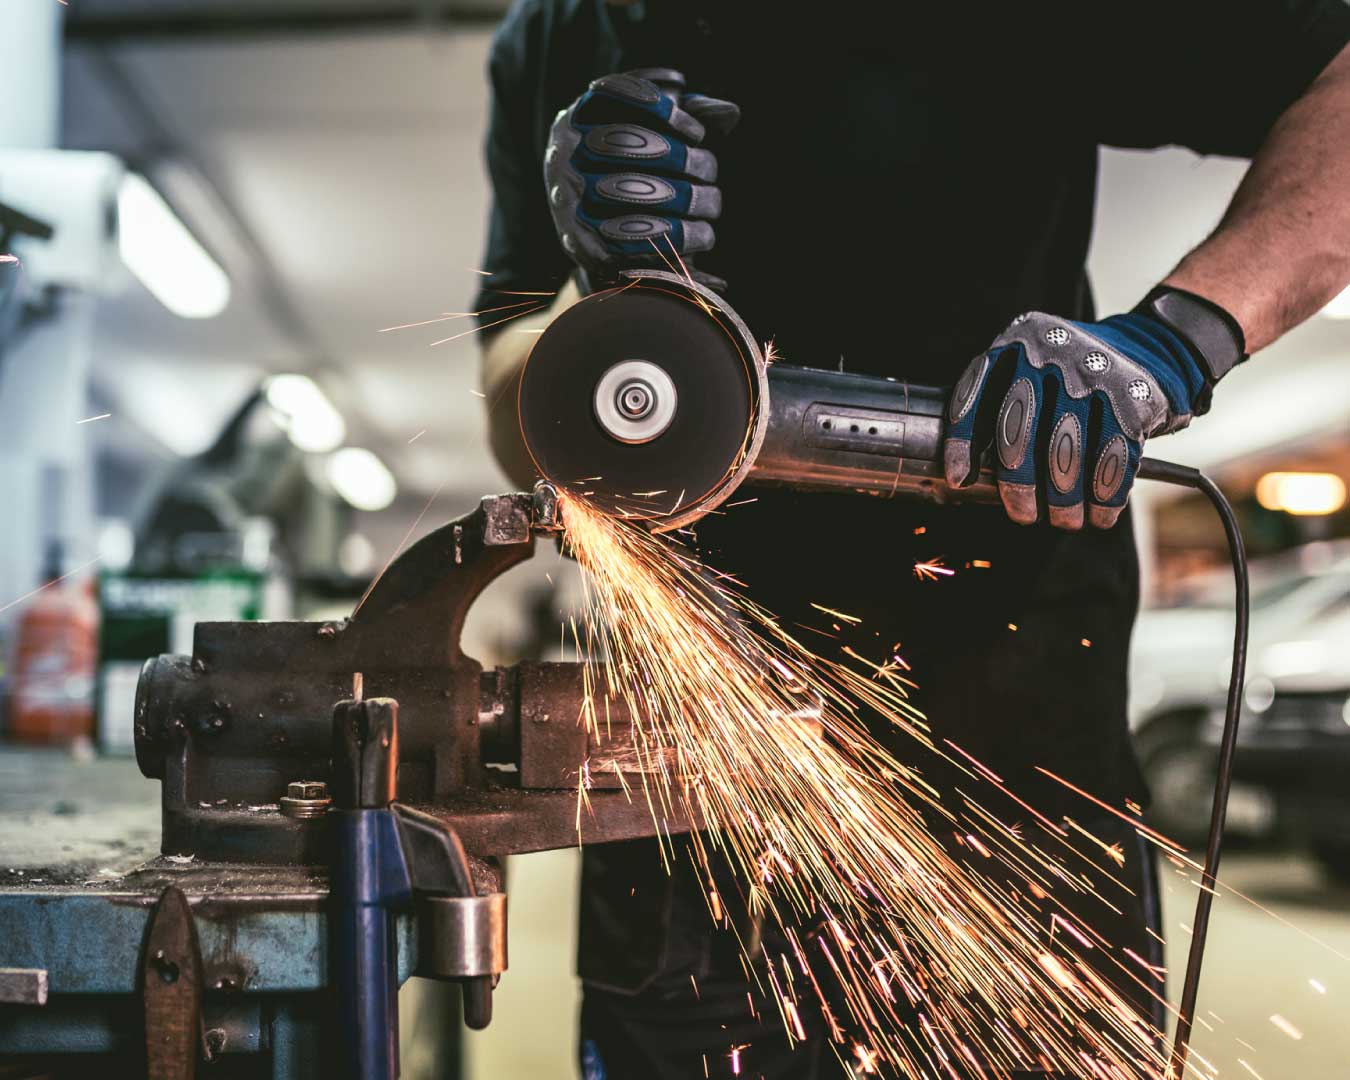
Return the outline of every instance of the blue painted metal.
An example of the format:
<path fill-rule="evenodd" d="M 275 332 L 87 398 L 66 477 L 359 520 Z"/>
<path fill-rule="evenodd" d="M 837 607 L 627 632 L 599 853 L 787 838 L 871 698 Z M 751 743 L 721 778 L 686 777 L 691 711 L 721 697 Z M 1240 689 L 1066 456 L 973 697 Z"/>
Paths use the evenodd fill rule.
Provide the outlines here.
<path fill-rule="evenodd" d="M 332 962 L 340 1031 L 345 1047 L 343 1066 L 354 1080 L 396 1080 L 398 1075 L 397 946 L 393 908 L 407 907 L 412 901 L 412 885 L 394 814 L 386 808 L 332 811 L 336 852 L 332 885 L 331 914 L 333 930 Z"/>
<path fill-rule="evenodd" d="M 129 994 L 137 991 L 137 959 L 155 896 L 131 893 L 0 891 L 0 966 L 47 969 L 51 994 Z M 327 924 L 323 894 L 292 900 L 276 898 L 236 905 L 214 903 L 208 914 L 196 904 L 192 894 L 201 950 L 207 968 L 232 967 L 246 974 L 246 991 L 289 992 L 317 990 L 327 985 Z M 411 976 L 417 953 L 414 921 L 410 913 L 397 920 L 397 976 L 400 984 Z"/>
<path fill-rule="evenodd" d="M 46 1007 L 0 1006 L 0 1053 L 121 1053 L 133 1050 L 140 1026 L 137 965 L 156 892 L 131 889 L 128 882 L 110 881 L 107 891 L 33 888 L 0 890 L 0 966 L 47 969 L 51 996 Z M 265 1002 L 263 1025 L 254 1037 L 241 1036 L 232 1050 L 243 1053 L 265 1052 L 271 1043 L 273 1076 L 303 1079 L 324 1075 L 315 1063 L 322 1059 L 324 1016 L 331 998 L 320 992 L 329 986 L 327 891 L 206 901 L 190 894 L 209 986 L 205 1010 L 209 1027 L 217 1007 L 211 1000 L 212 978 L 219 974 L 242 976 L 242 1001 Z M 390 970 L 397 985 L 410 977 L 418 955 L 414 919 L 409 912 L 388 917 L 394 942 Z"/>

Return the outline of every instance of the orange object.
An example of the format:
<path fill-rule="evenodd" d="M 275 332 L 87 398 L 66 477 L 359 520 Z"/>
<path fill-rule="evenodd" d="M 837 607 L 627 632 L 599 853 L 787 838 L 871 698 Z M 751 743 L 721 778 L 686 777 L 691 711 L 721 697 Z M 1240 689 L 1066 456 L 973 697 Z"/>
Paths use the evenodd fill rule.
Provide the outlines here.
<path fill-rule="evenodd" d="M 53 567 L 45 576 L 48 584 L 29 601 L 17 623 L 7 734 L 14 740 L 37 743 L 65 743 L 93 737 L 95 721 L 94 692 L 98 653 L 99 614 L 92 580 L 80 583 L 59 581 L 59 568 Z"/>

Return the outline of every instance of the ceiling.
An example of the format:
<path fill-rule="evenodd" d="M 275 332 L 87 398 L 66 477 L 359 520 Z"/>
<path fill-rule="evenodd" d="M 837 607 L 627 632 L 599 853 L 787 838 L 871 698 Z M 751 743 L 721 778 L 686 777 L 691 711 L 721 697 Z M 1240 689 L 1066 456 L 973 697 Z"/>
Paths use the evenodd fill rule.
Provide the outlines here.
<path fill-rule="evenodd" d="M 174 318 L 138 287 L 102 306 L 95 390 L 107 407 L 180 453 L 203 447 L 261 374 L 289 370 L 313 373 L 348 417 L 352 441 L 372 447 L 390 463 L 408 496 L 420 501 L 440 487 L 460 500 L 506 485 L 483 449 L 473 336 L 432 348 L 437 326 L 382 333 L 381 328 L 465 310 L 475 289 L 487 195 L 480 159 L 486 100 L 483 65 L 497 2 L 477 4 L 235 0 L 79 0 L 68 24 L 64 87 L 65 145 L 113 150 L 147 172 L 230 272 L 235 293 L 224 315 L 198 323 Z M 1091 269 L 1103 311 L 1128 307 L 1216 222 L 1243 169 L 1239 163 L 1169 151 L 1155 154 L 1106 152 Z M 1313 427 L 1350 429 L 1350 323 L 1315 319 L 1226 382 L 1214 417 L 1169 441 L 1168 454 L 1209 466 Z"/>
<path fill-rule="evenodd" d="M 482 449 L 473 337 L 432 348 L 436 327 L 380 334 L 381 328 L 466 310 L 475 289 L 486 198 L 479 156 L 485 101 L 483 70 L 489 29 L 479 25 L 450 29 L 387 28 L 371 31 L 253 37 L 71 41 L 66 53 L 64 114 L 66 146 L 111 149 L 146 171 L 229 271 L 235 290 L 224 314 L 204 322 L 177 319 L 137 286 L 100 306 L 96 391 L 117 414 L 136 422 L 179 453 L 201 449 L 262 374 L 287 370 L 313 373 L 347 417 L 352 438 L 384 455 L 409 493 L 430 492 L 448 480 L 450 490 L 485 492 L 503 485 Z"/>

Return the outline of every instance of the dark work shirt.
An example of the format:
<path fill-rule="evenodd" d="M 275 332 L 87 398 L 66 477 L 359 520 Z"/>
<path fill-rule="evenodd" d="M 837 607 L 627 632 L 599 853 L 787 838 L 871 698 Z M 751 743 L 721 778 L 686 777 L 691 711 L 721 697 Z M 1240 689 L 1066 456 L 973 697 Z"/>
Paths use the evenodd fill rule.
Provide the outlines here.
<path fill-rule="evenodd" d="M 784 362 L 871 372 L 944 386 L 1020 311 L 1037 309 L 1083 319 L 1094 315 L 1086 273 L 1099 146 L 1184 145 L 1202 153 L 1247 156 L 1350 36 L 1350 8 L 1340 0 L 1163 0 L 848 5 L 661 2 L 611 8 L 598 0 L 526 0 L 513 6 L 494 39 L 490 64 L 493 100 L 486 155 L 495 194 L 480 309 L 503 303 L 496 290 L 553 290 L 570 274 L 546 206 L 541 163 L 551 120 L 599 74 L 653 64 L 682 69 L 691 89 L 736 100 L 744 114 L 738 129 L 717 144 L 725 200 L 715 249 L 698 263 L 729 281 L 728 299 L 762 341 L 772 338 Z M 937 508 L 849 496 L 744 492 L 760 501 L 702 521 L 696 530 L 711 565 L 740 575 L 755 598 L 791 622 L 836 634 L 812 601 L 862 618 L 845 636 L 864 654 L 880 658 L 898 641 L 936 735 L 978 756 L 1032 802 L 1079 813 L 1085 806 L 1034 770 L 1039 764 L 1113 802 L 1145 798 L 1126 732 L 1126 654 L 1138 597 L 1138 569 L 1128 517 L 1113 531 L 1072 534 L 1011 524 L 996 507 Z M 937 557 L 956 574 L 920 581 L 912 566 Z M 802 641 L 830 652 L 843 643 L 803 630 Z"/>

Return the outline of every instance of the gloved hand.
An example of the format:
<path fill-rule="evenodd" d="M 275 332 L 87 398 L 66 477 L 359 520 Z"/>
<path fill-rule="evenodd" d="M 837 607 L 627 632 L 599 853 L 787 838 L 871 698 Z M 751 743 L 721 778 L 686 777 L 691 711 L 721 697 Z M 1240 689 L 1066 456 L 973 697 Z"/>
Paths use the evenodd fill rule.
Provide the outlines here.
<path fill-rule="evenodd" d="M 545 177 L 550 207 L 561 244 L 583 272 L 583 293 L 613 281 L 624 268 L 677 265 L 677 253 L 696 279 L 720 287 L 722 283 L 689 267 L 691 255 L 712 249 L 715 237 L 711 223 L 721 212 L 721 191 L 716 185 L 718 165 L 715 155 L 702 145 L 709 131 L 725 135 L 739 121 L 739 108 L 727 101 L 684 92 L 684 77 L 677 71 L 662 69 L 645 69 L 597 78 L 571 107 L 557 114 L 545 154 Z"/>
<path fill-rule="evenodd" d="M 944 463 L 947 481 L 957 487 L 974 482 L 991 441 L 1000 496 L 1010 519 L 1025 525 L 1036 522 L 1044 505 L 1051 526 L 1068 529 L 1113 527 L 1125 505 L 1148 437 L 1177 431 L 1208 410 L 1212 386 L 1246 354 L 1242 331 L 1231 315 L 1210 301 L 1181 290 L 1159 286 L 1132 312 L 1093 323 L 1079 323 L 1035 311 L 1021 315 L 966 369 L 950 397 Z"/>

